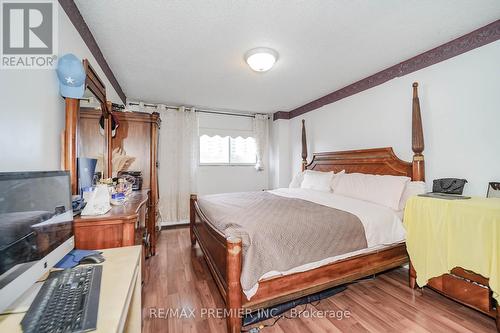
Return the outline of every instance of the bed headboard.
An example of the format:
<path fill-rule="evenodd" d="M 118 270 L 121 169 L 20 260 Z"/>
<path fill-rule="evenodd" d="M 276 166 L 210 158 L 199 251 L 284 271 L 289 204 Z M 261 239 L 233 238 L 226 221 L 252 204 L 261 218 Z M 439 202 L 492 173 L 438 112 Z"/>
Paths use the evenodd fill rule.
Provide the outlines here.
<path fill-rule="evenodd" d="M 362 173 L 388 175 L 407 176 L 412 178 L 412 163 L 406 162 L 399 159 L 394 153 L 392 148 L 388 147 L 384 148 L 380 148 L 334 152 L 314 153 L 311 163 L 306 166 L 306 170 L 329 171 L 339 172 L 344 170 L 348 173 Z"/>
<path fill-rule="evenodd" d="M 412 149 L 414 153 L 412 162 L 407 162 L 398 158 L 391 147 L 368 149 L 344 151 L 332 152 L 314 153 L 311 162 L 307 164 L 307 151 L 305 121 L 302 119 L 302 170 L 331 171 L 337 172 L 344 170 L 348 173 L 362 173 L 386 175 L 408 176 L 415 181 L 424 181 L 425 177 L 423 152 L 424 148 L 423 132 L 417 87 L 418 83 L 413 83 L 412 132 Z"/>

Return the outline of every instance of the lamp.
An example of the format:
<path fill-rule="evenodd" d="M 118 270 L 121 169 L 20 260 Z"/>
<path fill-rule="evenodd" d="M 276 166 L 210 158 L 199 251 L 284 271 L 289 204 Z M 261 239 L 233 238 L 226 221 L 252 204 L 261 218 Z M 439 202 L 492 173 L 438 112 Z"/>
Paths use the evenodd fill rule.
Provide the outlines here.
<path fill-rule="evenodd" d="M 261 48 L 255 48 L 248 51 L 245 55 L 245 60 L 252 70 L 259 72 L 264 72 L 269 70 L 273 67 L 276 62 L 278 58 L 278 53 L 274 50 L 269 48 L 265 48 L 259 47 Z"/>

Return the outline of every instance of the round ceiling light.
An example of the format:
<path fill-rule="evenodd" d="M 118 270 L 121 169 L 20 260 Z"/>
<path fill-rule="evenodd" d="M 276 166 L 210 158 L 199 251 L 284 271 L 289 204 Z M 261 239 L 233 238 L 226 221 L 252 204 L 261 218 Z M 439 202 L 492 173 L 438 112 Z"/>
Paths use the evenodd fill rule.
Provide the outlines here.
<path fill-rule="evenodd" d="M 275 50 L 268 48 L 255 48 L 248 51 L 245 55 L 245 60 L 252 70 L 259 72 L 264 72 L 269 70 L 273 67 L 276 62 L 278 58 L 278 54 Z"/>

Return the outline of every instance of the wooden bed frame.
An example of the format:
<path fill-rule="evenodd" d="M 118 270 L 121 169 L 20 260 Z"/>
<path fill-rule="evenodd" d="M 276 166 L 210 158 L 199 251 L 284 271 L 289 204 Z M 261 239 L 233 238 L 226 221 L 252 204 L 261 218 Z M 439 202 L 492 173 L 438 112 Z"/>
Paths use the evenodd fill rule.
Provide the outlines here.
<path fill-rule="evenodd" d="M 226 304 L 227 310 L 227 325 L 229 333 L 240 333 L 242 324 L 241 314 L 265 308 L 346 283 L 405 264 L 408 260 L 405 244 L 399 244 L 334 262 L 308 271 L 270 278 L 260 281 L 258 291 L 249 301 L 243 293 L 240 281 L 242 258 L 242 239 L 227 238 L 213 227 L 198 206 L 196 195 L 191 195 L 190 204 L 190 234 L 193 247 L 198 242 L 212 274 Z M 413 162 L 406 162 L 399 159 L 390 148 L 381 148 L 313 154 L 312 162 L 307 165 L 307 152 L 304 119 L 302 123 L 302 168 L 307 170 L 356 172 L 376 174 L 409 176 L 415 181 L 424 181 L 424 158 L 422 154 L 424 148 L 421 118 L 417 91 L 418 83 L 413 83 L 412 136 Z"/>

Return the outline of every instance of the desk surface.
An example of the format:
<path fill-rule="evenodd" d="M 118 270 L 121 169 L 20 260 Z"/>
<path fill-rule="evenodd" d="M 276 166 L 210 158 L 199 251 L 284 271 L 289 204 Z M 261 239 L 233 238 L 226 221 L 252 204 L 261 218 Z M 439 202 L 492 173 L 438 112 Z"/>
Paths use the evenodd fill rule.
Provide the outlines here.
<path fill-rule="evenodd" d="M 141 279 L 140 261 L 141 259 L 141 246 L 132 246 L 130 247 L 115 248 L 102 250 L 104 256 L 106 260 L 102 263 L 103 269 L 101 284 L 99 303 L 97 330 L 92 332 L 102 333 L 117 332 L 123 326 L 127 316 L 128 309 L 137 279 Z M 0 332 L 22 332 L 20 325 L 24 313 L 17 314 L 0 315 Z"/>

